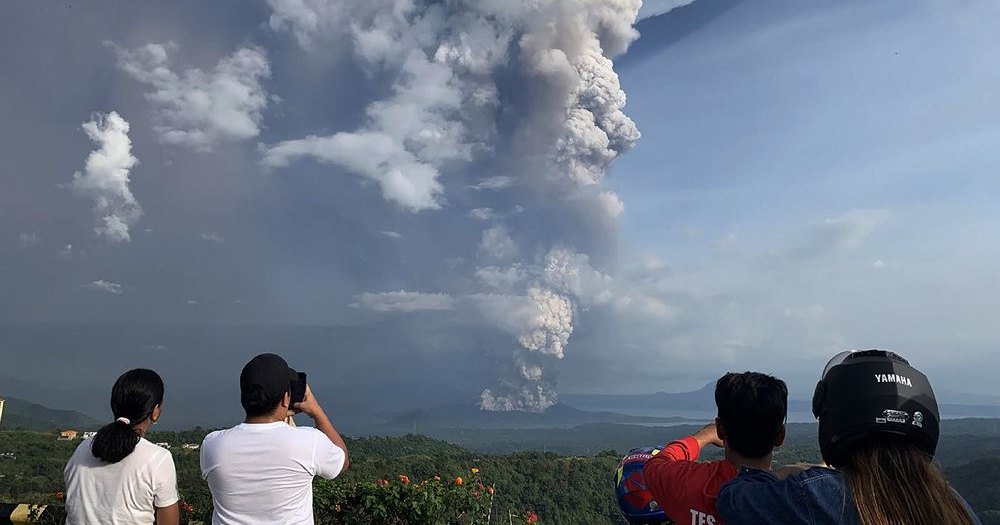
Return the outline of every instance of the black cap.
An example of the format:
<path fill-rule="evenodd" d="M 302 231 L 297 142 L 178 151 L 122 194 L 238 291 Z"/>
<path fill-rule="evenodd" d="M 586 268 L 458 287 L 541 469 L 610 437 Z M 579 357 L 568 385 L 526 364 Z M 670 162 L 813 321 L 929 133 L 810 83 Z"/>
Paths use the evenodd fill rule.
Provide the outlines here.
<path fill-rule="evenodd" d="M 276 397 L 290 390 L 290 383 L 298 378 L 298 373 L 288 366 L 287 362 L 281 357 L 275 354 L 265 353 L 255 357 L 246 364 L 241 373 L 240 378 L 241 397 L 245 397 L 249 394 L 253 396 L 259 396 L 259 392 L 263 392 L 265 399 Z"/>

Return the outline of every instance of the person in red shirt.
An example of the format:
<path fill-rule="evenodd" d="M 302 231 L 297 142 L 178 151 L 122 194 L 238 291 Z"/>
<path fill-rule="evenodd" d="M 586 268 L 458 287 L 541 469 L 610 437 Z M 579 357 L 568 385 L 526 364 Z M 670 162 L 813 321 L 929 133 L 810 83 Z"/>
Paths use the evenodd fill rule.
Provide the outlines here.
<path fill-rule="evenodd" d="M 643 474 L 649 492 L 671 520 L 678 525 L 723 525 L 716 509 L 716 498 L 721 485 L 737 476 L 739 467 L 744 466 L 770 470 L 773 449 L 782 444 L 785 436 L 785 422 L 787 411 L 787 386 L 779 379 L 760 372 L 727 373 L 716 382 L 715 397 L 718 413 L 716 420 L 692 435 L 669 443 L 645 464 Z M 697 462 L 701 449 L 710 444 L 725 448 L 725 459 L 709 462 Z"/>

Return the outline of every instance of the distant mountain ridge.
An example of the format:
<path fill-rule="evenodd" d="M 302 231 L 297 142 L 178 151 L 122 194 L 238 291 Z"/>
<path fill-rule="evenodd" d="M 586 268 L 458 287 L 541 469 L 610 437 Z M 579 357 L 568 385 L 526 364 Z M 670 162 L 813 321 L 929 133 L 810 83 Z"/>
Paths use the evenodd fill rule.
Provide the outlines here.
<path fill-rule="evenodd" d="M 710 383 L 695 391 L 670 393 L 663 391 L 650 394 L 625 395 L 619 394 L 561 394 L 560 399 L 563 403 L 584 410 L 595 410 L 600 409 L 611 410 L 622 407 L 628 407 L 636 409 L 656 409 L 715 410 L 714 383 Z"/>
<path fill-rule="evenodd" d="M 651 394 L 626 395 L 590 394 L 560 394 L 560 400 L 565 404 L 583 410 L 593 411 L 597 410 L 627 413 L 631 410 L 668 412 L 674 410 L 715 412 L 716 408 L 714 396 L 715 383 L 710 383 L 696 391 L 675 393 L 659 392 Z M 939 408 L 942 417 L 948 419 L 975 417 L 1000 417 L 1000 399 L 995 396 L 946 393 L 938 396 Z M 811 401 L 800 399 L 789 399 L 788 406 L 789 412 L 811 413 Z"/>
<path fill-rule="evenodd" d="M 85 414 L 72 410 L 52 409 L 42 405 L 19 399 L 6 397 L 3 415 L 0 421 L 0 429 L 12 429 L 16 428 L 45 431 L 67 429 L 72 429 L 80 431 L 89 430 L 95 430 L 103 424 L 99 421 Z"/>
<path fill-rule="evenodd" d="M 604 411 L 585 411 L 559 402 L 541 413 L 525 412 L 508 412 L 486 411 L 471 403 L 422 409 L 410 410 L 392 419 L 383 425 L 381 430 L 391 432 L 421 432 L 434 429 L 455 428 L 500 429 L 551 428 L 567 428 L 590 423 L 654 425 L 666 425 L 691 421 L 681 417 L 658 417 L 636 416 Z"/>

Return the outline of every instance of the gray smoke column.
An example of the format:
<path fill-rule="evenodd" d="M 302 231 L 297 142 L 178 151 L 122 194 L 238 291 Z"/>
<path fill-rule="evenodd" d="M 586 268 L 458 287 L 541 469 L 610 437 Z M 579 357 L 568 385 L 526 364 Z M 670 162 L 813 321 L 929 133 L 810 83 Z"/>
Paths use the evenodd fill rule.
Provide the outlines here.
<path fill-rule="evenodd" d="M 633 27 L 642 0 L 448 0 L 437 2 L 386 0 L 363 2 L 311 0 L 267 0 L 273 11 L 268 24 L 274 31 L 291 33 L 307 52 L 334 42 L 352 41 L 355 59 L 364 67 L 382 74 L 393 72 L 391 95 L 368 105 L 365 124 L 354 130 L 323 136 L 313 135 L 261 146 L 263 165 L 277 170 L 304 159 L 333 165 L 376 183 L 386 201 L 414 214 L 447 206 L 443 175 L 468 178 L 466 187 L 482 194 L 506 195 L 498 204 L 466 211 L 483 231 L 481 243 L 472 248 L 478 259 L 470 280 L 480 288 L 451 293 L 474 304 L 484 320 L 512 334 L 511 358 L 494 388 L 484 390 L 481 405 L 486 410 L 543 410 L 557 401 L 552 377 L 546 368 L 565 356 L 578 307 L 600 303 L 605 274 L 591 268 L 588 256 L 569 248 L 569 239 L 535 237 L 536 226 L 510 219 L 518 214 L 543 216 L 549 204 L 596 223 L 614 224 L 624 207 L 617 195 L 600 187 L 610 163 L 633 146 L 641 134 L 623 111 L 626 100 L 611 61 L 638 36 Z M 513 195 L 526 204 L 512 206 Z"/>

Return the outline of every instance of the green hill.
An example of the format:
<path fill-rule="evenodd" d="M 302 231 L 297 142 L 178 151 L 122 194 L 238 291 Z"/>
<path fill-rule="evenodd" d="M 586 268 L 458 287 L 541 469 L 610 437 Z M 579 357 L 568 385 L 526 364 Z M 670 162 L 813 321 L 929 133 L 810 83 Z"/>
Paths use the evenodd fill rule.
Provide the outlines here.
<path fill-rule="evenodd" d="M 37 404 L 14 398 L 6 398 L 0 429 L 21 429 L 46 431 L 63 429 L 88 430 L 95 430 L 101 426 L 100 422 L 91 417 L 76 411 L 53 409 Z"/>

